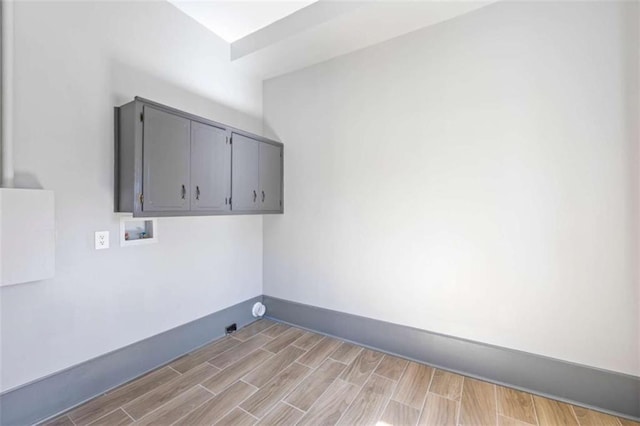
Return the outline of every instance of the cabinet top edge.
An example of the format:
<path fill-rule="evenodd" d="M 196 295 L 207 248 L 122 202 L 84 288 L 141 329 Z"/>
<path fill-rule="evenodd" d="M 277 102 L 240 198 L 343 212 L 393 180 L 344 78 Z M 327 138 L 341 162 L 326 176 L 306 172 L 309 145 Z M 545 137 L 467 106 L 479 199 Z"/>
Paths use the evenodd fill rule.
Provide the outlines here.
<path fill-rule="evenodd" d="M 282 142 L 271 139 L 219 122 L 177 109 L 151 100 L 136 95 L 133 102 L 137 102 L 163 110 L 189 119 L 223 129 L 227 131 L 241 135 L 263 142 L 282 147 L 285 147 Z M 127 104 L 124 104 L 115 108 L 119 108 Z"/>

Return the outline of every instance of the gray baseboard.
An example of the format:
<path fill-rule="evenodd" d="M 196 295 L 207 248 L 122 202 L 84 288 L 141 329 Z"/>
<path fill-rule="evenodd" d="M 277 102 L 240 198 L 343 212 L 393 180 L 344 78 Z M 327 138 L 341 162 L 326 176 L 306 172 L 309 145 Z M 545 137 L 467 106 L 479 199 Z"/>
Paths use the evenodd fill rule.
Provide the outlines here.
<path fill-rule="evenodd" d="M 241 328 L 256 319 L 251 316 L 251 307 L 257 301 L 263 300 L 261 296 L 253 298 L 191 322 L 77 365 L 9 391 L 0 394 L 0 426 L 17 426 L 30 425 L 48 419 L 169 362 L 224 335 L 224 327 L 234 322 Z"/>
<path fill-rule="evenodd" d="M 638 421 L 640 417 L 640 378 L 501 347 L 485 344 L 368 318 L 289 301 L 265 295 L 263 302 L 267 308 L 267 316 L 272 319 L 343 339 L 368 347 L 458 373 L 593 409 Z"/>

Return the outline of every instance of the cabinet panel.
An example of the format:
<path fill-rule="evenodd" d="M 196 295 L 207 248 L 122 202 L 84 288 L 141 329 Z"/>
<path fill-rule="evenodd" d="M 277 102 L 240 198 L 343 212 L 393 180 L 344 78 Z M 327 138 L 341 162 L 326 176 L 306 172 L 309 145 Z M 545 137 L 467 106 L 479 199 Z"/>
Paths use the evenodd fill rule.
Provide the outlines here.
<path fill-rule="evenodd" d="M 230 210 L 230 205 L 227 200 L 230 196 L 231 182 L 231 146 L 228 142 L 226 131 L 216 127 L 192 121 L 191 128 L 191 210 Z"/>
<path fill-rule="evenodd" d="M 259 210 L 260 199 L 258 194 L 259 190 L 259 142 L 253 139 L 237 134 L 233 134 L 232 138 L 233 142 L 232 147 L 232 200 L 233 210 L 240 211 Z"/>
<path fill-rule="evenodd" d="M 115 108 L 115 198 L 115 211 L 132 213 L 134 217 L 151 217 L 283 213 L 282 172 L 282 144 L 206 118 L 201 117 L 142 98 L 136 97 L 133 101 Z"/>
<path fill-rule="evenodd" d="M 281 155 L 282 151 L 281 147 L 265 143 L 259 143 L 259 156 L 260 194 L 260 210 L 267 211 L 277 211 L 281 210 L 282 165 L 282 160 Z"/>
<path fill-rule="evenodd" d="M 143 150 L 143 190 L 144 198 L 143 211 L 180 211 L 189 210 L 190 205 L 188 195 L 190 190 L 189 186 L 190 138 L 190 120 L 149 107 L 145 105 L 144 110 Z"/>

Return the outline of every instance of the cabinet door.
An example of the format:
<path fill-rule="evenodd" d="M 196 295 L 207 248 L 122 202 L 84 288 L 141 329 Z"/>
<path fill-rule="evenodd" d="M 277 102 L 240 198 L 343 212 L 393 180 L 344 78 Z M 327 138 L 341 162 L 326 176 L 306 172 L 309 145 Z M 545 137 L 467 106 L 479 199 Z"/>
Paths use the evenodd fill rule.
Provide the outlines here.
<path fill-rule="evenodd" d="M 231 150 L 224 130 L 216 127 L 192 121 L 191 128 L 191 210 L 230 210 L 228 200 L 230 196 L 231 164 Z"/>
<path fill-rule="evenodd" d="M 260 190 L 260 210 L 267 211 L 277 211 L 281 210 L 282 178 L 282 157 L 281 159 L 282 147 L 265 143 L 260 143 L 259 154 Z"/>
<path fill-rule="evenodd" d="M 232 134 L 232 209 L 238 211 L 247 211 L 259 209 L 260 199 L 258 195 L 259 187 L 259 142 L 253 139 L 237 134 Z"/>
<path fill-rule="evenodd" d="M 148 106 L 144 106 L 143 135 L 143 192 L 144 198 L 143 211 L 184 211 L 190 208 L 189 197 L 190 127 L 190 120 Z"/>

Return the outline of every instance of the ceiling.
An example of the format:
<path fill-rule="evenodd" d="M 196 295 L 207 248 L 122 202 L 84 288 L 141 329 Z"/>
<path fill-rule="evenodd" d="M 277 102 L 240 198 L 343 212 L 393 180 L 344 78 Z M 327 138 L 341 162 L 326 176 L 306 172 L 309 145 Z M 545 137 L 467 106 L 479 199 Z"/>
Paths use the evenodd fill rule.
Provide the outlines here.
<path fill-rule="evenodd" d="M 168 0 L 185 13 L 193 18 L 227 42 L 231 43 L 307 6 L 317 0 L 291 0 L 287 1 L 257 0 L 247 1 L 235 0 Z"/>
<path fill-rule="evenodd" d="M 268 79 L 337 57 L 465 14 L 490 4 L 498 0 L 276 0 L 169 0 L 185 13 L 201 23 L 230 44 L 230 60 L 239 67 L 264 79 Z"/>

